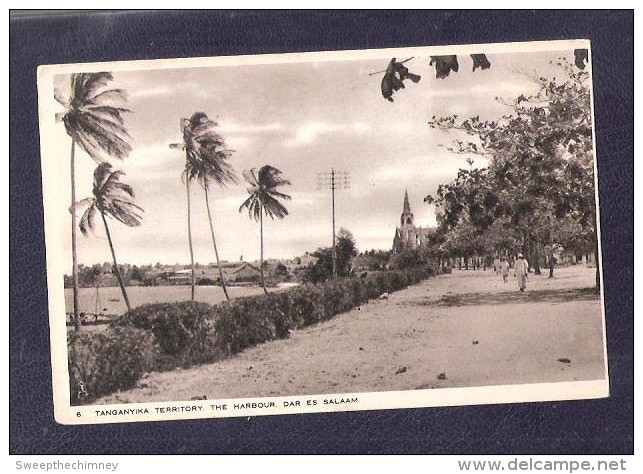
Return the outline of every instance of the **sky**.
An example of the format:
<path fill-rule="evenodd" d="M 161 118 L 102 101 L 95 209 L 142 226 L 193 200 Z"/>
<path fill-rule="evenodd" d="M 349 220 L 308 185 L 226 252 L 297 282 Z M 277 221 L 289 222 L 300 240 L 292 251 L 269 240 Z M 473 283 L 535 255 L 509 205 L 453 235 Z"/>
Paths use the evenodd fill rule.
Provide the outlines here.
<path fill-rule="evenodd" d="M 181 179 L 185 154 L 168 146 L 181 141 L 180 120 L 200 110 L 216 121 L 228 147 L 234 150 L 230 162 L 239 176 L 239 184 L 212 188 L 210 195 L 219 255 L 225 261 L 252 261 L 259 258 L 259 225 L 238 209 L 248 194 L 240 172 L 268 164 L 278 168 L 292 184 L 282 190 L 293 198 L 285 203 L 290 215 L 281 220 L 264 219 L 265 258 L 292 258 L 332 244 L 331 189 L 317 189 L 317 175 L 333 169 L 350 173 L 350 188 L 335 191 L 336 227 L 352 231 L 360 251 L 391 248 L 396 226 L 399 222 L 405 189 L 418 226 L 435 226 L 434 208 L 422 201 L 426 195 L 434 194 L 438 185 L 454 179 L 459 168 L 467 167 L 466 156 L 451 154 L 446 148 L 457 136 L 450 132 L 429 129 L 427 122 L 434 116 L 457 114 L 461 117 L 476 116 L 491 120 L 511 111 L 494 98 L 514 98 L 522 93 L 537 92 L 537 86 L 528 75 L 553 75 L 556 70 L 548 63 L 563 55 L 573 61 L 572 50 L 560 52 L 546 52 L 487 54 L 492 68 L 473 72 L 470 57 L 459 54 L 460 69 L 445 79 L 437 79 L 427 57 L 416 57 L 406 64 L 411 72 L 423 76 L 418 85 L 406 80 L 406 89 L 396 92 L 393 104 L 382 97 L 380 90 L 382 74 L 368 75 L 386 68 L 389 58 L 356 60 L 120 71 L 114 73 L 113 86 L 127 91 L 129 113 L 123 115 L 132 140 L 133 150 L 127 158 L 112 164 L 126 173 L 122 180 L 134 187 L 137 204 L 145 209 L 142 226 L 130 228 L 112 220 L 109 224 L 120 264 L 189 263 L 185 186 Z M 191 189 L 195 261 L 205 264 L 215 261 L 209 230 L 203 192 L 195 182 Z M 78 234 L 78 261 L 86 265 L 112 260 L 103 229 L 98 228 L 86 237 Z M 90 195 L 95 163 L 83 152 L 77 152 L 77 200 Z M 51 158 L 68 169 L 71 140 L 60 124 Z M 71 256 L 71 237 L 67 235 L 62 253 Z M 475 157 L 475 166 L 485 166 L 483 158 Z M 64 87 L 64 81 L 57 77 L 57 87 Z M 67 220 L 72 221 L 67 212 L 60 215 Z"/>

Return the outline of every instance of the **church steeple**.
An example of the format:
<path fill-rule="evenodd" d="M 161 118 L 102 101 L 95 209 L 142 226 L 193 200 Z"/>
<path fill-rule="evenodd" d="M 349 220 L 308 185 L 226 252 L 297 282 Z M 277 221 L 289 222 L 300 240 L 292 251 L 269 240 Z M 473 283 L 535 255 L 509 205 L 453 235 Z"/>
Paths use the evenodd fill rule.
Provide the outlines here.
<path fill-rule="evenodd" d="M 404 200 L 403 207 L 403 211 L 401 217 L 401 226 L 409 225 L 414 226 L 414 216 L 410 209 L 410 207 L 407 190 L 405 190 Z"/>
<path fill-rule="evenodd" d="M 410 206 L 408 198 L 408 193 L 406 189 L 405 191 L 403 209 L 403 214 L 407 214 L 411 213 L 410 208 Z"/>

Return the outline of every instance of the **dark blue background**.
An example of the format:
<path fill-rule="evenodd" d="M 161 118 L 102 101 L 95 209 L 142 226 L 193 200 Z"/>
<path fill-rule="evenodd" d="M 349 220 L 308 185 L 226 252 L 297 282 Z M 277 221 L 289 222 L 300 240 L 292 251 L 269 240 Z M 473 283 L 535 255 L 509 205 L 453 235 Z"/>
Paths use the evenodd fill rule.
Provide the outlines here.
<path fill-rule="evenodd" d="M 157 11 L 14 16 L 10 21 L 10 452 L 15 453 L 593 453 L 633 453 L 633 11 L 429 11 L 191 12 Z M 54 423 L 52 403 L 36 84 L 36 67 L 41 64 L 348 49 L 562 39 L 590 38 L 592 45 L 606 311 L 611 397 L 603 400 L 258 417 L 211 420 L 84 426 L 64 426 Z"/>

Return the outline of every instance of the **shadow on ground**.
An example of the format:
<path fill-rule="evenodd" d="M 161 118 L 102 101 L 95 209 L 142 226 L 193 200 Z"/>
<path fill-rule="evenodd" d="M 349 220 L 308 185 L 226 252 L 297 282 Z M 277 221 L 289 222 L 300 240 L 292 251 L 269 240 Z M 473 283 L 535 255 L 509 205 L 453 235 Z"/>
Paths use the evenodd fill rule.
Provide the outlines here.
<path fill-rule="evenodd" d="M 439 306 L 446 307 L 453 306 L 490 305 L 522 303 L 547 302 L 558 303 L 577 301 L 599 301 L 599 295 L 594 287 L 588 288 L 560 289 L 550 289 L 521 292 L 516 290 L 498 293 L 483 293 L 479 292 L 459 294 L 448 293 L 444 295 L 439 299 L 425 299 L 418 301 L 406 303 L 406 304 L 422 306 Z"/>

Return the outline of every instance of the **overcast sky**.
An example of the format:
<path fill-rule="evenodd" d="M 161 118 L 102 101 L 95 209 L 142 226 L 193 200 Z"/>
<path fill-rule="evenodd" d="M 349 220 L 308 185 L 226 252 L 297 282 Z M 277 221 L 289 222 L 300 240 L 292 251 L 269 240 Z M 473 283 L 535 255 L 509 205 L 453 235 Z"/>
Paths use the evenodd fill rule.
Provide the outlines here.
<path fill-rule="evenodd" d="M 492 69 L 473 72 L 470 57 L 459 55 L 460 69 L 445 79 L 437 79 L 428 58 L 416 58 L 406 64 L 412 72 L 423 76 L 418 85 L 406 80 L 407 88 L 394 94 L 394 104 L 383 99 L 380 92 L 381 75 L 368 75 L 385 68 L 389 59 L 265 65 L 224 66 L 201 68 L 114 72 L 114 86 L 127 90 L 130 113 L 124 116 L 135 148 L 127 159 L 113 164 L 127 173 L 123 180 L 135 188 L 137 203 L 145 209 L 143 225 L 133 229 L 112 221 L 111 228 L 119 262 L 137 264 L 156 263 L 190 263 L 187 241 L 185 188 L 180 178 L 184 163 L 184 153 L 169 148 L 169 144 L 181 141 L 180 119 L 200 110 L 220 123 L 220 132 L 234 152 L 231 163 L 240 177 L 242 170 L 269 164 L 280 169 L 293 184 L 282 190 L 293 197 L 286 205 L 290 213 L 284 220 L 264 220 L 265 258 L 290 258 L 331 244 L 331 197 L 329 189 L 316 189 L 316 174 L 334 169 L 350 173 L 350 189 L 336 191 L 337 229 L 344 226 L 354 234 L 359 250 L 390 249 L 402 209 L 404 190 L 408 191 L 417 226 L 435 226 L 434 209 L 423 202 L 423 197 L 436 191 L 437 185 L 452 180 L 460 167 L 466 167 L 466 156 L 449 154 L 446 147 L 456 136 L 426 126 L 432 116 L 453 114 L 496 118 L 511 111 L 494 99 L 499 96 L 513 99 L 523 92 L 535 92 L 537 87 L 524 73 L 551 75 L 555 71 L 548 62 L 564 55 L 573 61 L 573 51 L 559 52 L 508 54 L 487 54 Z M 211 194 L 219 252 L 222 259 L 251 261 L 259 258 L 259 225 L 237 210 L 247 194 L 242 178 L 238 184 L 223 188 L 213 187 Z M 202 189 L 192 186 L 194 257 L 200 264 L 214 261 Z M 89 264 L 112 260 L 103 230 L 99 228 L 88 237 L 78 236 L 79 262 Z M 83 152 L 77 154 L 77 199 L 90 195 L 94 162 Z M 60 124 L 55 159 L 68 168 L 70 140 Z M 63 252 L 70 256 L 69 236 Z M 481 158 L 476 158 L 476 166 L 485 165 Z"/>

